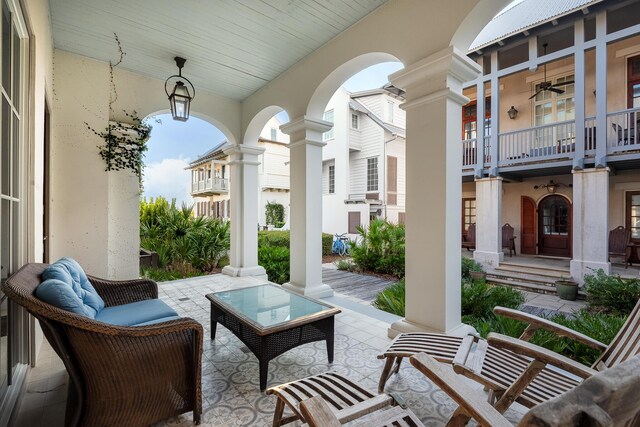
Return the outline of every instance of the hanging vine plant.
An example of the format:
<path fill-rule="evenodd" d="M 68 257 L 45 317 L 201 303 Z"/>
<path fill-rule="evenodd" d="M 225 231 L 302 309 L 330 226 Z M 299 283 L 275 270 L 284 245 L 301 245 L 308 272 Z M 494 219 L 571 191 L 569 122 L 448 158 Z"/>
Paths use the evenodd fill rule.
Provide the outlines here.
<path fill-rule="evenodd" d="M 110 121 L 105 131 L 99 132 L 87 124 L 87 128 L 105 141 L 105 144 L 98 146 L 100 156 L 106 163 L 105 171 L 132 170 L 141 180 L 144 164 L 144 154 L 148 148 L 146 144 L 149 138 L 152 128 L 147 119 L 141 120 L 138 116 L 136 110 L 131 113 L 124 111 L 124 113 L 131 123 L 111 122 Z"/>
<path fill-rule="evenodd" d="M 130 170 L 135 173 L 141 184 L 144 165 L 144 154 L 148 148 L 146 144 L 150 136 L 152 128 L 147 119 L 140 119 L 136 111 L 130 113 L 123 109 L 128 123 L 110 121 L 108 125 L 104 131 L 98 131 L 85 122 L 88 129 L 106 142 L 99 146 L 99 154 L 106 164 L 105 171 Z M 114 32 L 114 36 L 119 54 L 119 59 L 115 62 L 109 61 L 109 72 L 111 89 L 109 100 L 109 115 L 113 116 L 113 106 L 118 98 L 117 90 L 114 78 L 114 68 L 121 64 L 125 55 L 118 37 Z"/>

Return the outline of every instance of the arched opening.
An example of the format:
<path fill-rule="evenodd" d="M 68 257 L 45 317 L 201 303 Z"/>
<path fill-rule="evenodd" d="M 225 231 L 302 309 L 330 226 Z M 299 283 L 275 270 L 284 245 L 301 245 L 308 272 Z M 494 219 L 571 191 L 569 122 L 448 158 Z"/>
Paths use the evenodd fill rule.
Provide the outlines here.
<path fill-rule="evenodd" d="M 565 197 L 561 195 L 548 195 L 540 200 L 538 206 L 538 254 L 543 255 L 565 257 L 571 257 L 572 253 L 572 240 L 571 236 L 572 232 L 572 206 L 570 201 Z"/>

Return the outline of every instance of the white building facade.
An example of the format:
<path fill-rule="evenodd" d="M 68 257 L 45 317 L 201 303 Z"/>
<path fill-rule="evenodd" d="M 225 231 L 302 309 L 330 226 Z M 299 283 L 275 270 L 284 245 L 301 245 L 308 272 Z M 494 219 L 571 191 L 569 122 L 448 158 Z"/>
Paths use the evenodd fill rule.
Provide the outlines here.
<path fill-rule="evenodd" d="M 404 98 L 382 88 L 353 94 L 341 88 L 331 97 L 323 117 L 334 124 L 333 129 L 323 134 L 323 140 L 326 144 L 323 149 L 322 185 L 323 203 L 323 231 L 330 234 L 343 233 L 356 234 L 358 225 L 366 228 L 372 219 L 386 219 L 395 223 L 404 222 L 405 202 L 405 113 L 399 107 Z"/>

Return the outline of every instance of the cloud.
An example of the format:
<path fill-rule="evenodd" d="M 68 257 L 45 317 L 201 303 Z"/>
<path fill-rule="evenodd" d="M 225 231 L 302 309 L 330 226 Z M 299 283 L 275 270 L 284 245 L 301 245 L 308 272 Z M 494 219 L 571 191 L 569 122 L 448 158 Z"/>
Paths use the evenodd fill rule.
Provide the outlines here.
<path fill-rule="evenodd" d="M 181 158 L 169 159 L 164 159 L 160 162 L 147 164 L 144 171 L 144 188 L 143 197 L 148 198 L 162 196 L 170 201 L 175 198 L 178 206 L 183 202 L 188 204 L 192 204 L 193 200 L 190 195 L 191 172 L 183 169 L 188 166 L 188 160 Z"/>

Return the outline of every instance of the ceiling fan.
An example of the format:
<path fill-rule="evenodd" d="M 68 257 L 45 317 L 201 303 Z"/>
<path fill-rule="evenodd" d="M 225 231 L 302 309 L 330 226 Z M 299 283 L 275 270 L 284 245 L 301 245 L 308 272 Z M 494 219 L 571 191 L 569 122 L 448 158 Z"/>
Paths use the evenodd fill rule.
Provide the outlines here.
<path fill-rule="evenodd" d="M 544 81 L 538 85 L 539 89 L 528 99 L 532 99 L 542 92 L 545 91 L 549 91 L 554 92 L 558 94 L 562 94 L 566 91 L 562 89 L 558 89 L 558 87 L 575 83 L 573 80 L 560 83 L 552 84 L 551 81 L 547 81 L 546 74 L 546 62 L 544 65 Z M 544 54 L 546 56 L 547 43 L 543 44 Z"/>

